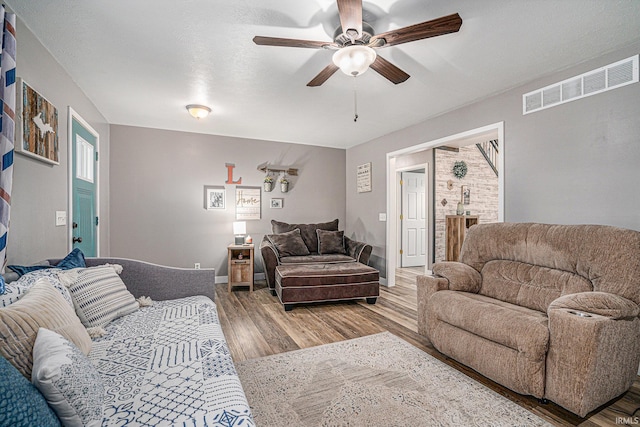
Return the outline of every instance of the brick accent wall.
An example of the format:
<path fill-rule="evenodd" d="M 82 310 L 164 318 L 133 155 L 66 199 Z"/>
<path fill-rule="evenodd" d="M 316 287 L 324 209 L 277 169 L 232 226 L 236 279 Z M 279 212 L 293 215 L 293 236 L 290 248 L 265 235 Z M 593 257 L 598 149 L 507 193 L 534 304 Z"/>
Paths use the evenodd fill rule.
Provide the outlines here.
<path fill-rule="evenodd" d="M 469 210 L 471 215 L 479 215 L 479 223 L 489 223 L 498 221 L 498 178 L 490 167 L 480 151 L 475 145 L 460 148 L 458 153 L 435 149 L 435 261 L 437 262 L 445 260 L 445 215 L 456 215 L 457 204 L 461 199 L 461 186 L 466 185 L 470 190 L 470 204 L 464 205 L 465 212 Z M 461 179 L 456 178 L 452 171 L 454 163 L 461 160 L 466 162 L 468 169 L 467 175 Z M 453 181 L 453 188 L 448 189 L 447 181 Z M 441 202 L 444 198 L 448 202 L 444 207 Z"/>

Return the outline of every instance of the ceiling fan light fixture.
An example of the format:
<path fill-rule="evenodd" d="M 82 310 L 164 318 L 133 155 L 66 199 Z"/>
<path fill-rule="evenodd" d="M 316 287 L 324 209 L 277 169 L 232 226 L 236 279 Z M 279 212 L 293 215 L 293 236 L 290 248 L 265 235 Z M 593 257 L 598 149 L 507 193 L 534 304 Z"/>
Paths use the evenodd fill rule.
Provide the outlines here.
<path fill-rule="evenodd" d="M 350 45 L 340 49 L 334 53 L 333 58 L 334 63 L 344 74 L 352 76 L 357 76 L 367 71 L 369 67 L 376 59 L 376 52 L 370 47 L 363 45 Z"/>
<path fill-rule="evenodd" d="M 211 112 L 211 108 L 208 107 L 203 105 L 195 104 L 190 104 L 186 106 L 186 108 L 190 114 L 192 116 L 197 119 L 204 118 L 208 116 Z"/>

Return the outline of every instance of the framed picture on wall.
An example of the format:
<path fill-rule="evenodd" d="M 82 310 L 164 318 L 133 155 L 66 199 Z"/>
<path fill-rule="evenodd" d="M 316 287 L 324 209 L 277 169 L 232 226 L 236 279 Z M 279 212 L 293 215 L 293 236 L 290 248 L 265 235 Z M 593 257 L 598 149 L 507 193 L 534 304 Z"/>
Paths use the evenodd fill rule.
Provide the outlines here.
<path fill-rule="evenodd" d="M 467 185 L 463 185 L 461 189 L 463 204 L 466 205 L 470 204 L 470 190 L 468 186 Z"/>
<path fill-rule="evenodd" d="M 222 186 L 205 186 L 204 195 L 204 205 L 205 209 L 210 210 L 226 209 L 226 189 Z"/>
<path fill-rule="evenodd" d="M 270 200 L 270 208 L 275 209 L 282 209 L 283 207 L 283 198 L 273 198 L 271 199 Z"/>
<path fill-rule="evenodd" d="M 257 220 L 261 219 L 261 187 L 236 186 L 235 206 L 236 210 L 236 221 L 247 220 Z"/>
<path fill-rule="evenodd" d="M 364 164 L 357 166 L 357 180 L 356 178 L 357 186 L 357 192 L 359 193 L 368 192 L 372 192 L 371 179 L 371 162 L 369 162 Z"/>
<path fill-rule="evenodd" d="M 58 111 L 55 106 L 25 82 L 22 78 L 18 78 L 16 108 L 16 132 L 15 151 L 19 153 L 53 165 L 59 165 L 58 117 Z"/>

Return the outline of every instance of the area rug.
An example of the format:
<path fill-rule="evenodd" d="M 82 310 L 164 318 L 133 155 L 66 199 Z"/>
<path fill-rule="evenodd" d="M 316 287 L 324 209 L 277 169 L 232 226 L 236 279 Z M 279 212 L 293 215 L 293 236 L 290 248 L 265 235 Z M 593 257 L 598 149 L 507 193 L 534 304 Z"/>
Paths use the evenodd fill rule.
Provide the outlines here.
<path fill-rule="evenodd" d="M 390 333 L 385 333 L 245 361 L 235 364 L 258 427 L 307 426 L 348 426 L 352 427 L 391 426 L 506 426 L 551 426 L 547 422 L 467 376 Z"/>

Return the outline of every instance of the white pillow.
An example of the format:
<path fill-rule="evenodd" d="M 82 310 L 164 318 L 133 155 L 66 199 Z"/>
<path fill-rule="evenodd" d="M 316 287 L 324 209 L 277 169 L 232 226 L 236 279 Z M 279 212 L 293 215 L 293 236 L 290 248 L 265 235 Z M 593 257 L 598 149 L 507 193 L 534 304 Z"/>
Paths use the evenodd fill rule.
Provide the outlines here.
<path fill-rule="evenodd" d="M 106 389 L 98 372 L 91 362 L 75 345 L 58 334 L 45 328 L 40 328 L 35 341 L 33 352 L 34 361 L 32 373 L 32 382 L 43 395 L 64 426 L 101 426 L 104 414 L 103 404 Z"/>
<path fill-rule="evenodd" d="M 108 265 L 88 268 L 83 268 L 67 270 L 63 279 L 71 294 L 76 312 L 81 321 L 87 328 L 94 327 L 104 327 L 113 320 L 124 315 L 137 311 L 139 306 L 134 297 L 127 289 L 125 285 L 116 272 L 118 265 Z"/>
<path fill-rule="evenodd" d="M 37 270 L 23 275 L 17 280 L 6 284 L 6 289 L 5 294 L 0 295 L 0 307 L 5 307 L 16 302 L 21 298 L 32 288 L 35 283 L 41 279 L 46 279 L 63 297 L 73 309 L 73 303 L 69 292 L 60 280 L 60 276 L 64 274 L 63 270 L 52 268 L 50 269 Z"/>

